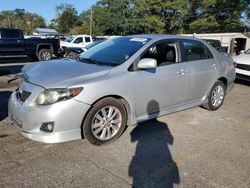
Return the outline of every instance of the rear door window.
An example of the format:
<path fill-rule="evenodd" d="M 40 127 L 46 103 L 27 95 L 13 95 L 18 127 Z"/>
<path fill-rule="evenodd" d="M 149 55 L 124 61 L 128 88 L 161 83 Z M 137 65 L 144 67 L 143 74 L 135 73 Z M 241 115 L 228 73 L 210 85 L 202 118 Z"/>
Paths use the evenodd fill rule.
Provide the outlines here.
<path fill-rule="evenodd" d="M 1 38 L 4 39 L 17 39 L 21 38 L 19 31 L 14 29 L 13 30 L 9 29 L 5 29 L 1 30 Z"/>
<path fill-rule="evenodd" d="M 199 60 L 212 59 L 213 57 L 212 53 L 202 42 L 194 40 L 183 40 L 182 42 L 183 46 L 184 56 L 186 61 L 195 61 Z"/>
<path fill-rule="evenodd" d="M 91 42 L 91 41 L 90 37 L 85 37 L 85 42 Z"/>

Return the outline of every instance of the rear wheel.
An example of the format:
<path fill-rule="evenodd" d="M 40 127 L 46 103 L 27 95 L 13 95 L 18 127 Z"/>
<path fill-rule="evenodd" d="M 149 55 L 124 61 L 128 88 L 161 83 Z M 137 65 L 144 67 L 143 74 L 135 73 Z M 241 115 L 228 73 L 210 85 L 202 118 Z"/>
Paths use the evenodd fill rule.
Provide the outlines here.
<path fill-rule="evenodd" d="M 75 58 L 79 56 L 79 54 L 75 52 L 71 52 L 73 51 L 69 52 L 64 56 L 67 58 Z"/>
<path fill-rule="evenodd" d="M 225 86 L 223 82 L 218 80 L 219 81 L 216 81 L 210 92 L 209 96 L 208 97 L 208 102 L 204 104 L 203 103 L 203 107 L 209 110 L 213 110 L 212 111 L 219 109 L 222 105 L 224 101 L 225 95 Z"/>
<path fill-rule="evenodd" d="M 92 144 L 97 145 L 101 145 L 110 143 L 114 141 L 121 136 L 126 126 L 127 119 L 126 110 L 124 106 L 120 101 L 110 97 L 101 100 L 96 103 L 89 112 L 86 117 L 84 121 L 82 130 L 83 132 L 84 137 Z"/>
<path fill-rule="evenodd" d="M 41 49 L 40 51 L 39 49 L 38 55 L 39 56 L 37 56 L 39 61 L 46 61 L 51 59 L 52 57 L 52 55 L 51 50 L 47 49 Z"/>

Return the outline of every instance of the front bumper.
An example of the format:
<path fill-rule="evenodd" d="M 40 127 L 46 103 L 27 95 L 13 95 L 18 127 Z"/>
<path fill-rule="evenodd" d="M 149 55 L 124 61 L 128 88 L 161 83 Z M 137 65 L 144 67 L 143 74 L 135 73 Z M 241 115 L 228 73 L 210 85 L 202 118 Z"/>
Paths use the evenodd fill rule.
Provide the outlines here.
<path fill-rule="evenodd" d="M 18 100 L 16 96 L 16 92 L 13 92 L 9 100 L 8 108 L 9 110 L 9 117 L 13 126 L 19 129 L 22 135 L 30 139 L 41 142 L 48 143 L 57 143 L 70 141 L 80 139 L 82 138 L 81 133 L 81 127 L 84 116 L 87 112 L 90 107 L 90 105 L 77 101 L 73 99 L 68 100 L 59 102 L 51 105 L 38 106 L 33 103 L 32 95 L 24 102 Z M 54 128 L 52 133 L 46 132 L 40 130 L 41 125 L 47 122 L 54 122 Z M 25 83 L 30 87 L 27 88 L 38 87 L 34 85 Z"/>
<path fill-rule="evenodd" d="M 250 71 L 248 70 L 247 70 L 236 68 L 236 75 L 237 79 L 248 81 L 250 81 Z"/>

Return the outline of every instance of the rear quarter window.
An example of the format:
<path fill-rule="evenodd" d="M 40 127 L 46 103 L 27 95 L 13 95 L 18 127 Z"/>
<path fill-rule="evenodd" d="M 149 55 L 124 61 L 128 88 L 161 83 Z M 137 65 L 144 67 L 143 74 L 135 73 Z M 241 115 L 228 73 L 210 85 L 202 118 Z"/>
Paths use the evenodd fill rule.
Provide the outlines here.
<path fill-rule="evenodd" d="M 85 37 L 85 42 L 91 42 L 91 41 L 90 37 Z"/>

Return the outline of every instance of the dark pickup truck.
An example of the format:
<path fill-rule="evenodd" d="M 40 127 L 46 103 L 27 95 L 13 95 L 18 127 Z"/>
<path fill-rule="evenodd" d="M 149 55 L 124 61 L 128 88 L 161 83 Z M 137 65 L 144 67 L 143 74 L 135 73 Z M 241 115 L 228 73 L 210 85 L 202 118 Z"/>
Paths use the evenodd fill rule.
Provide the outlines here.
<path fill-rule="evenodd" d="M 52 53 L 56 56 L 60 56 L 60 40 L 58 39 L 51 39 L 31 38 L 25 39 L 23 33 L 20 29 L 10 29 L 0 28 L 0 57 L 21 56 L 28 56 L 32 58 L 33 59 L 44 60 L 48 60 L 52 58 Z"/>

